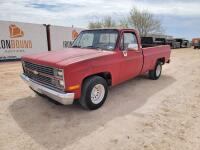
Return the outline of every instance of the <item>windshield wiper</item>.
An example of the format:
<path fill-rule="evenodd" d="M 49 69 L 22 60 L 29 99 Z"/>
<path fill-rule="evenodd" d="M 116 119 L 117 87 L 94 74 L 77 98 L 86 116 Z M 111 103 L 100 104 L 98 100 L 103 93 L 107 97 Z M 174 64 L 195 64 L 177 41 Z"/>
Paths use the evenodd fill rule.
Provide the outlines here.
<path fill-rule="evenodd" d="M 88 48 L 93 49 L 102 50 L 100 47 L 96 46 L 89 46 L 85 47 L 80 47 L 83 48 Z"/>
<path fill-rule="evenodd" d="M 85 47 L 80 47 L 83 48 L 96 48 L 93 46 L 87 46 Z"/>
<path fill-rule="evenodd" d="M 74 45 L 74 46 L 71 47 L 73 48 L 81 48 L 81 46 Z"/>

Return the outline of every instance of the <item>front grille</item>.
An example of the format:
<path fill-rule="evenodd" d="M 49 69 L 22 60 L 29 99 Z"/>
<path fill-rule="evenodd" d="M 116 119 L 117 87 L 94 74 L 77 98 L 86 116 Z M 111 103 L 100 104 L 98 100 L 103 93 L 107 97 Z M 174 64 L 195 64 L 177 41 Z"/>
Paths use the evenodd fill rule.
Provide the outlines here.
<path fill-rule="evenodd" d="M 55 78 L 54 73 L 54 68 L 45 66 L 32 63 L 28 62 L 23 62 L 23 66 L 24 74 L 30 78 L 31 79 L 38 82 L 51 87 L 55 88 L 59 90 L 63 90 L 63 87 L 62 87 L 58 84 L 59 80 Z M 33 73 L 36 71 L 38 73 Z"/>
<path fill-rule="evenodd" d="M 54 73 L 54 69 L 51 67 L 44 66 L 36 64 L 35 64 L 28 62 L 24 62 L 25 67 L 29 69 L 37 71 L 41 73 L 47 74 L 48 75 L 52 75 L 53 77 Z"/>
<path fill-rule="evenodd" d="M 41 74 L 35 75 L 32 71 L 26 70 L 25 73 L 28 77 L 35 81 L 42 83 L 46 85 L 52 86 L 52 78 L 50 78 L 45 76 L 39 75 Z"/>

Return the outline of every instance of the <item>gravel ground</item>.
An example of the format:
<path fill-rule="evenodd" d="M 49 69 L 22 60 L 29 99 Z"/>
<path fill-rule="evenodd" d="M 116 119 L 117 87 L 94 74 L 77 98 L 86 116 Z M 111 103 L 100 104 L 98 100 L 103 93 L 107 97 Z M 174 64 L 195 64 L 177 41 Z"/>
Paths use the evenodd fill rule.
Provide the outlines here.
<path fill-rule="evenodd" d="M 178 49 L 172 51 L 172 63 L 163 67 L 163 73 L 160 79 L 156 81 L 149 80 L 145 75 L 129 81 L 118 86 L 111 88 L 108 98 L 103 107 L 95 111 L 85 111 L 78 105 L 64 106 L 55 104 L 45 98 L 40 97 L 34 94 L 19 77 L 21 70 L 21 62 L 0 63 L 0 122 L 0 150 L 7 150 L 13 149 L 18 150 L 28 149 L 39 150 L 55 149 L 62 150 L 72 150 L 76 149 L 87 150 L 136 150 L 140 149 L 151 150 L 200 150 L 200 55 L 200 51 L 191 49 Z"/>

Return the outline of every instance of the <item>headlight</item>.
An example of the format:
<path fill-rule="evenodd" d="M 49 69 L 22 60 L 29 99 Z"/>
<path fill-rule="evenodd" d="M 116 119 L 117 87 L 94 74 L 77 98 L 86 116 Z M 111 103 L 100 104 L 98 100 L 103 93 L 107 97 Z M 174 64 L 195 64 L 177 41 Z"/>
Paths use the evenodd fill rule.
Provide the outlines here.
<path fill-rule="evenodd" d="M 61 76 L 62 78 L 63 74 L 63 70 L 58 70 L 58 73 L 57 71 L 58 76 Z"/>
<path fill-rule="evenodd" d="M 55 76 L 63 78 L 63 76 L 64 74 L 62 69 L 56 69 L 55 68 L 54 73 Z"/>
<path fill-rule="evenodd" d="M 60 89 L 64 89 L 65 88 L 65 84 L 64 80 L 59 79 L 61 80 L 56 79 L 52 79 L 52 81 L 51 81 L 53 85 Z"/>
<path fill-rule="evenodd" d="M 57 78 L 52 80 L 52 84 L 53 84 L 57 87 L 61 89 L 64 89 L 65 87 L 64 77 L 64 73 L 63 69 L 59 69 L 55 68 L 54 71 L 54 76 Z"/>
<path fill-rule="evenodd" d="M 64 81 L 63 80 L 59 80 L 59 82 L 60 86 L 64 87 Z"/>

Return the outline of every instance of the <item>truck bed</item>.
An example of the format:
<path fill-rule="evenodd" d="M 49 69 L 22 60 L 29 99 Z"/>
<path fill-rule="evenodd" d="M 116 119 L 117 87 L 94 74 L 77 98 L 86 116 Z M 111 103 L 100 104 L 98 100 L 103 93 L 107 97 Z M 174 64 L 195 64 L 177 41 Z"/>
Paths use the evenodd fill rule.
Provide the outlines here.
<path fill-rule="evenodd" d="M 170 58 L 170 52 L 171 50 L 169 45 L 161 45 L 159 46 L 151 47 L 143 48 L 143 52 L 144 62 L 143 66 L 142 73 L 144 73 L 150 69 L 154 69 L 155 65 L 156 62 L 158 58 L 165 58 L 165 63 L 168 62 L 169 62 Z"/>

